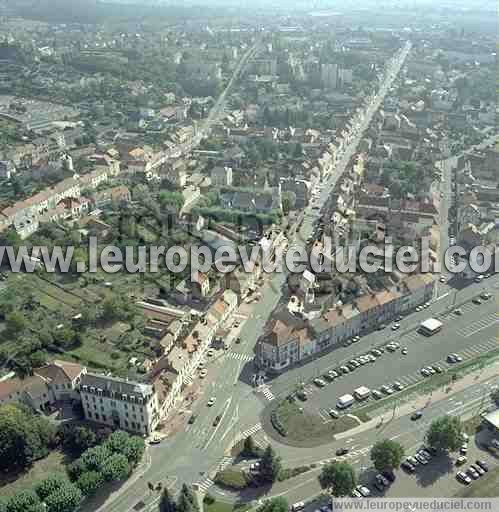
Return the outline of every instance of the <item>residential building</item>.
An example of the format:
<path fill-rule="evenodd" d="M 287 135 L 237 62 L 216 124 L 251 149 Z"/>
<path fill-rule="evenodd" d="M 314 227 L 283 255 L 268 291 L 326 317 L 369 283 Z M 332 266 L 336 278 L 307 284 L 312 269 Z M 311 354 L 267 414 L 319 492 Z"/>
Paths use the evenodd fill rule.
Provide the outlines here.
<path fill-rule="evenodd" d="M 225 167 L 217 166 L 212 169 L 211 174 L 211 182 L 213 186 L 217 187 L 228 186 L 232 185 L 232 167 Z"/>
<path fill-rule="evenodd" d="M 16 173 L 16 168 L 13 162 L 11 161 L 0 160 L 0 179 L 10 179 L 12 175 Z"/>
<path fill-rule="evenodd" d="M 158 398 L 154 386 L 114 377 L 90 373 L 86 373 L 81 380 L 80 392 L 84 415 L 87 420 L 143 435 L 150 435 L 159 422 L 160 412 Z"/>

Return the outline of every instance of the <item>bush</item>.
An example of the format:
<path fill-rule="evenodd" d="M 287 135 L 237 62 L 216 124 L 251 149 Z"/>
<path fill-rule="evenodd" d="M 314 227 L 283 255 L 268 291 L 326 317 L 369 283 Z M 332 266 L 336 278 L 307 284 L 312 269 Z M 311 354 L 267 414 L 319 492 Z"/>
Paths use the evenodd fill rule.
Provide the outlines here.
<path fill-rule="evenodd" d="M 300 467 L 293 468 L 289 468 L 281 470 L 278 477 L 278 481 L 284 481 L 304 473 L 311 470 L 313 468 L 310 466 L 298 466 Z"/>
<path fill-rule="evenodd" d="M 203 499 L 203 503 L 205 503 L 207 505 L 211 505 L 215 502 L 215 498 L 209 494 L 206 494 L 204 498 Z"/>
<path fill-rule="evenodd" d="M 216 474 L 214 482 L 219 485 L 232 489 L 237 490 L 241 490 L 246 488 L 249 484 L 248 477 L 244 472 L 230 469 L 221 471 Z"/>
<path fill-rule="evenodd" d="M 285 427 L 284 427 L 279 419 L 276 411 L 273 411 L 271 415 L 271 423 L 274 428 L 281 436 L 286 437 L 287 435 L 287 431 Z"/>

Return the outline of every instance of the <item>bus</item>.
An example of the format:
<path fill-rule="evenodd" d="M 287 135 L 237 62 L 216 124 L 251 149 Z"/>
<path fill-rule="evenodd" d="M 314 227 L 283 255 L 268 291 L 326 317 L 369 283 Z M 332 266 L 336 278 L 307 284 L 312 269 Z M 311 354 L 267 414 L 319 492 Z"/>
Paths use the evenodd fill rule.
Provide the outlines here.
<path fill-rule="evenodd" d="M 426 336 L 431 336 L 435 334 L 441 330 L 443 325 L 439 320 L 433 318 L 429 318 L 421 323 L 418 331 L 422 334 Z"/>

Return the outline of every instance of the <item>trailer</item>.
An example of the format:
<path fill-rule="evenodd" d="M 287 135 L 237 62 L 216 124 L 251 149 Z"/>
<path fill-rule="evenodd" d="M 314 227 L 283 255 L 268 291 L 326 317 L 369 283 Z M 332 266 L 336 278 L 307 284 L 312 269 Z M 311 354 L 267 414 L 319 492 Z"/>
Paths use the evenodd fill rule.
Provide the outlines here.
<path fill-rule="evenodd" d="M 421 323 L 418 331 L 422 334 L 427 336 L 431 336 L 438 332 L 442 329 L 443 323 L 438 320 L 433 318 L 429 318 Z"/>
<path fill-rule="evenodd" d="M 370 389 L 364 386 L 362 386 L 354 390 L 354 396 L 357 400 L 361 401 L 366 399 L 370 397 L 371 391 Z"/>
<path fill-rule="evenodd" d="M 350 406 L 354 403 L 355 400 L 353 396 L 349 394 L 346 394 L 338 398 L 336 406 L 339 409 L 344 409 Z"/>

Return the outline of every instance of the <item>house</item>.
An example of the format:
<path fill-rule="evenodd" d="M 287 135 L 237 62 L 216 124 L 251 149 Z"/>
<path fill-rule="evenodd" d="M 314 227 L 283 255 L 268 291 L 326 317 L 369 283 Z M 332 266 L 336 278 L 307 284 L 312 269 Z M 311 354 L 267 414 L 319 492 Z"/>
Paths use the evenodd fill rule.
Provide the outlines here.
<path fill-rule="evenodd" d="M 16 377 L 0 382 L 0 404 L 15 402 L 23 403 L 36 411 L 46 412 L 58 402 L 79 399 L 78 389 L 82 376 L 86 373 L 86 369 L 79 364 L 56 360 L 42 367 L 34 369 L 33 374 L 23 379 Z"/>
<path fill-rule="evenodd" d="M 10 179 L 12 175 L 16 173 L 16 168 L 13 162 L 12 161 L 0 160 L 0 179 Z"/>
<path fill-rule="evenodd" d="M 208 275 L 202 272 L 196 271 L 192 277 L 192 291 L 194 296 L 199 297 L 205 297 L 209 294 L 210 290 L 210 281 Z"/>
<path fill-rule="evenodd" d="M 159 407 L 158 398 L 154 386 L 114 377 L 91 373 L 87 373 L 81 377 L 80 393 L 85 419 L 101 424 L 146 436 L 151 434 L 159 422 Z"/>
<path fill-rule="evenodd" d="M 227 186 L 231 186 L 233 177 L 232 174 L 232 168 L 227 166 L 221 167 L 222 166 L 217 166 L 212 169 L 211 174 L 211 182 L 213 186 L 218 187 Z"/>

